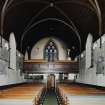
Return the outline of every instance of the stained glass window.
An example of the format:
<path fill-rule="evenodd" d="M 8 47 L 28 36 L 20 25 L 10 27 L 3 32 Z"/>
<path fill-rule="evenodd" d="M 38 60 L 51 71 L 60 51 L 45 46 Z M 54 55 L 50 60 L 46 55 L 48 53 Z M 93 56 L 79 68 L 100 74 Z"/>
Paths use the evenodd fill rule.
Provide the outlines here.
<path fill-rule="evenodd" d="M 58 52 L 56 44 L 55 45 L 54 41 L 50 40 L 45 47 L 44 52 L 44 59 L 50 61 L 48 62 L 53 62 L 57 60 L 58 60 Z"/>

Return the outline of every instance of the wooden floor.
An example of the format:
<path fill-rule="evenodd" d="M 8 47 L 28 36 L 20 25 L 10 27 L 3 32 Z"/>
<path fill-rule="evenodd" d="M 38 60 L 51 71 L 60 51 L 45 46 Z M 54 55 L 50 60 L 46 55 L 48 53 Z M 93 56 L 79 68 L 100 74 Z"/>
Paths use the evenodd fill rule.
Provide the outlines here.
<path fill-rule="evenodd" d="M 105 105 L 105 90 L 101 89 L 94 88 L 92 87 L 86 86 L 75 84 L 59 84 L 58 87 L 59 91 L 61 95 L 65 101 L 66 104 L 64 105 Z"/>
<path fill-rule="evenodd" d="M 42 84 L 23 84 L 25 85 L 18 86 L 11 88 L 0 91 L 0 105 L 10 105 L 8 104 L 15 105 L 35 105 L 35 104 L 40 96 L 42 91 L 44 87 L 44 85 Z"/>

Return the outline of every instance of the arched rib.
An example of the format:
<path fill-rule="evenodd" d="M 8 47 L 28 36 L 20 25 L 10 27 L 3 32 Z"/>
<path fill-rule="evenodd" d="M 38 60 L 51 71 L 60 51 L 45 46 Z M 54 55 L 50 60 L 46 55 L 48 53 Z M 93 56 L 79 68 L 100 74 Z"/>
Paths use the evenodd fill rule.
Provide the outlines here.
<path fill-rule="evenodd" d="M 81 50 L 81 39 L 77 32 L 75 31 L 73 27 L 66 22 L 62 20 L 55 18 L 44 18 L 46 19 L 41 19 L 43 20 L 38 21 L 30 26 L 31 27 L 27 29 L 29 30 L 27 30 L 22 34 L 21 43 L 21 52 L 22 50 L 22 46 L 24 45 L 22 45 L 24 38 L 29 31 L 34 27 L 39 24 L 47 21 L 50 20 L 58 21 L 58 22 L 62 23 L 70 28 L 76 35 L 78 39 L 80 46 L 80 52 Z"/>

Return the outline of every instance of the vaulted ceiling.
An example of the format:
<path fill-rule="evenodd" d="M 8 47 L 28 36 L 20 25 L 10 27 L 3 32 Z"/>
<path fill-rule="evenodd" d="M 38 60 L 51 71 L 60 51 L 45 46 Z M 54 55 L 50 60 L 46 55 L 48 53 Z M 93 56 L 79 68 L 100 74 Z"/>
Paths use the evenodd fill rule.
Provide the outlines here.
<path fill-rule="evenodd" d="M 75 46 L 76 54 L 79 54 L 80 50 L 84 50 L 85 46 L 86 40 L 88 33 L 92 33 L 94 41 L 102 35 L 105 31 L 105 0 L 0 0 L 0 7 L 1 19 L 0 23 L 1 35 L 8 40 L 9 38 L 9 34 L 14 31 L 15 35 L 17 44 L 17 48 L 24 53 L 28 47 L 31 51 L 31 49 L 36 42 L 42 38 L 48 36 L 54 36 L 62 40 L 67 44 L 68 48 L 72 49 L 73 46 Z"/>

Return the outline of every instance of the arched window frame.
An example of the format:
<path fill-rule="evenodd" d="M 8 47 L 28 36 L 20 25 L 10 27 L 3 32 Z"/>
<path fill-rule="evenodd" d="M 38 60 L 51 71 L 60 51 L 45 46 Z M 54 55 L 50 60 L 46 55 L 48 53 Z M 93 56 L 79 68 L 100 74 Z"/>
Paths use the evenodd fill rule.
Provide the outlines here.
<path fill-rule="evenodd" d="M 49 40 L 48 43 L 45 45 L 43 53 L 44 56 L 43 57 L 44 57 L 44 60 L 50 61 L 49 62 L 54 62 L 55 61 L 58 60 L 58 55 L 59 53 L 58 53 L 58 48 L 56 44 L 52 39 Z M 52 59 L 49 57 L 48 56 L 52 56 L 53 53 L 54 53 L 54 50 L 56 50 L 56 54 L 55 55 L 53 55 L 54 57 L 52 57 Z M 51 44 L 51 41 L 53 43 L 53 46 L 54 46 L 54 50 L 53 50 L 53 48 L 52 49 L 50 44 Z M 48 51 L 46 52 L 46 51 Z M 48 47 L 49 47 L 49 48 Z M 52 50 L 52 51 L 51 50 Z M 51 51 L 51 52 L 50 51 Z M 56 56 L 56 57 L 55 56 Z M 54 58 L 55 57 L 55 58 Z"/>

